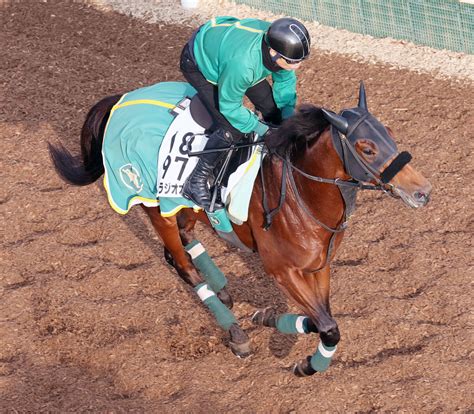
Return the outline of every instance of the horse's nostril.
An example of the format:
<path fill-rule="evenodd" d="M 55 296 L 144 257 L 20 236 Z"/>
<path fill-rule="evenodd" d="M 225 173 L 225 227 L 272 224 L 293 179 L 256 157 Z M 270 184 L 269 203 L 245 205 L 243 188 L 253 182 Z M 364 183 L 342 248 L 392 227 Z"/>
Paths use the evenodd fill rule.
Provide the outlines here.
<path fill-rule="evenodd" d="M 414 195 L 417 200 L 424 203 L 428 202 L 429 198 L 429 195 L 424 193 L 425 192 L 416 192 Z"/>

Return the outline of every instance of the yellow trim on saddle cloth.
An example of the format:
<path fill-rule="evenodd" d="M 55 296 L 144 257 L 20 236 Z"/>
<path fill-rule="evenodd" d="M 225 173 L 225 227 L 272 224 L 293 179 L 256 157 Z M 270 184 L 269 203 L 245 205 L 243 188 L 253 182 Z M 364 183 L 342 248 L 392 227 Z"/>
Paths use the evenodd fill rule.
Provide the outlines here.
<path fill-rule="evenodd" d="M 195 206 L 192 207 L 183 205 L 178 205 L 177 207 L 172 210 L 168 212 L 164 213 L 161 210 L 160 213 L 162 217 L 170 217 L 177 214 L 178 212 L 184 208 L 191 208 L 193 209 L 195 213 L 197 213 L 202 210 L 202 208 Z"/>
<path fill-rule="evenodd" d="M 157 100 L 146 99 L 142 99 L 129 101 L 122 103 L 122 102 L 128 94 L 126 92 L 112 108 L 109 115 L 104 132 L 104 137 L 105 137 L 109 123 L 115 110 L 125 107 L 130 106 L 141 104 L 145 104 L 158 106 L 163 107 L 170 109 L 176 108 L 176 105 Z"/>
<path fill-rule="evenodd" d="M 118 105 L 120 105 L 123 100 L 126 96 L 128 94 L 124 94 L 119 100 L 112 108 L 109 116 L 107 120 L 103 135 L 104 139 L 105 139 L 107 131 L 108 126 L 112 117 L 112 112 L 113 114 L 114 108 Z M 102 151 L 102 155 L 104 158 L 103 149 Z M 103 143 L 102 148 L 104 145 Z"/>
<path fill-rule="evenodd" d="M 105 168 L 104 175 L 103 184 L 106 191 L 109 203 L 113 210 L 122 215 L 127 214 L 132 206 L 141 203 L 149 207 L 154 207 L 159 206 L 159 200 L 155 199 L 151 199 L 139 196 L 134 196 L 128 201 L 127 210 L 124 210 L 117 205 L 114 201 L 111 194 L 108 183 L 107 172 Z M 157 100 L 145 99 L 135 100 L 124 102 L 123 101 L 128 94 L 126 92 L 111 109 L 104 131 L 104 137 L 106 136 L 107 128 L 112 118 L 113 113 L 118 109 L 129 106 L 143 104 L 153 105 L 163 107 L 170 109 L 174 109 L 176 105 Z"/>
<path fill-rule="evenodd" d="M 260 154 L 260 153 L 257 154 L 258 151 L 254 151 L 250 160 L 249 159 L 249 163 L 246 168 L 243 174 L 247 173 L 254 164 L 256 162 L 257 158 Z"/>
<path fill-rule="evenodd" d="M 175 109 L 176 105 L 171 104 L 161 101 L 148 99 L 144 99 L 129 101 L 122 103 L 121 102 L 123 98 L 124 98 L 126 94 L 125 94 L 116 105 L 114 105 L 111 111 L 110 116 L 112 115 L 114 111 L 120 108 L 121 108 L 134 105 L 143 104 L 153 105 L 163 107 L 170 109 Z"/>
<path fill-rule="evenodd" d="M 151 199 L 139 196 L 135 196 L 130 199 L 127 206 L 127 210 L 124 210 L 115 204 L 110 192 L 107 179 L 107 173 L 105 170 L 104 175 L 103 184 L 106 191 L 108 200 L 110 205 L 113 209 L 113 210 L 122 215 L 127 214 L 132 206 L 141 203 L 148 207 L 155 207 L 159 206 L 159 200 L 155 199 Z"/>
<path fill-rule="evenodd" d="M 211 19 L 211 26 L 214 27 L 228 27 L 234 25 L 231 23 L 223 23 L 217 24 L 216 19 L 215 17 Z"/>
<path fill-rule="evenodd" d="M 108 184 L 107 179 L 107 174 L 105 171 L 104 175 L 103 184 L 106 191 L 109 203 L 113 210 L 122 215 L 126 215 L 133 206 L 141 203 L 148 207 L 156 207 L 161 205 L 158 199 L 151 199 L 139 196 L 135 196 L 130 199 L 127 206 L 127 210 L 121 209 L 114 201 L 111 195 Z M 202 208 L 195 206 L 192 207 L 184 205 L 179 205 L 172 210 L 164 213 L 160 209 L 160 215 L 164 217 L 170 217 L 177 214 L 181 209 L 186 208 L 192 208 L 196 213 L 202 210 Z"/>

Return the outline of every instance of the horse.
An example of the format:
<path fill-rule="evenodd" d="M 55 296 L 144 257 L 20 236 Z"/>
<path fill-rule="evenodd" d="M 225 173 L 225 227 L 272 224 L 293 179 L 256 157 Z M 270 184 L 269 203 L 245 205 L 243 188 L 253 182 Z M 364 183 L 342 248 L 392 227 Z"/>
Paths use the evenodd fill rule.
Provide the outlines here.
<path fill-rule="evenodd" d="M 252 190 L 247 221 L 240 225 L 233 224 L 233 229 L 243 244 L 259 256 L 266 274 L 272 278 L 284 294 L 298 306 L 302 314 L 277 314 L 270 308 L 257 310 L 251 319 L 255 325 L 270 327 L 289 334 L 319 334 L 319 342 L 315 352 L 294 364 L 293 373 L 301 378 L 327 370 L 340 339 L 338 325 L 331 313 L 329 300 L 331 263 L 340 247 L 349 217 L 354 211 L 357 192 L 365 189 L 379 191 L 398 199 L 411 208 L 420 208 L 428 203 L 432 184 L 410 165 L 411 155 L 406 152 L 399 152 L 391 129 L 385 126 L 368 111 L 365 87 L 361 81 L 357 107 L 342 110 L 338 113 L 309 104 L 300 106 L 293 116 L 287 119 L 266 138 L 269 147 Z M 176 269 L 179 276 L 194 289 L 204 304 L 230 336 L 230 348 L 238 357 L 246 357 L 251 353 L 250 340 L 231 312 L 232 299 L 225 287 L 226 281 L 195 237 L 194 227 L 197 221 L 210 225 L 208 217 L 203 211 L 190 208 L 180 210 L 175 216 L 162 217 L 159 206 L 142 206 L 164 246 L 165 259 Z M 75 185 L 88 185 L 97 180 L 104 172 L 103 159 L 101 151 L 106 124 L 121 95 L 103 98 L 90 109 L 81 131 L 81 156 L 72 155 L 64 146 L 48 144 L 55 170 L 62 179 Z M 214 280 L 207 278 L 214 272 Z"/>

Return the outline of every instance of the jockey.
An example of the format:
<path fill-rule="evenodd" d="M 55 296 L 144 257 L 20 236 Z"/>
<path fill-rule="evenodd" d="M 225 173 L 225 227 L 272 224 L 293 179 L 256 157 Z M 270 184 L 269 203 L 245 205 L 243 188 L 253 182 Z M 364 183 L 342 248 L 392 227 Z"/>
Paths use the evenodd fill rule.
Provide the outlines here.
<path fill-rule="evenodd" d="M 293 18 L 281 18 L 271 23 L 251 18 L 239 20 L 233 17 L 216 17 L 201 26 L 193 35 L 181 53 L 180 68 L 185 78 L 195 89 L 214 120 L 213 130 L 205 149 L 211 149 L 228 147 L 230 143 L 240 140 L 245 134 L 253 132 L 262 137 L 267 133 L 269 127 L 266 123 L 277 125 L 293 113 L 296 103 L 296 78 L 295 71 L 310 54 L 310 36 L 304 25 Z M 205 209 L 209 209 L 211 198 L 208 183 L 222 152 L 211 152 L 200 156 L 199 162 L 183 187 L 183 195 Z M 248 97 L 255 107 L 261 113 L 265 123 L 261 122 L 257 116 L 243 105 L 244 95 Z M 271 74 L 273 88 L 266 79 Z"/>

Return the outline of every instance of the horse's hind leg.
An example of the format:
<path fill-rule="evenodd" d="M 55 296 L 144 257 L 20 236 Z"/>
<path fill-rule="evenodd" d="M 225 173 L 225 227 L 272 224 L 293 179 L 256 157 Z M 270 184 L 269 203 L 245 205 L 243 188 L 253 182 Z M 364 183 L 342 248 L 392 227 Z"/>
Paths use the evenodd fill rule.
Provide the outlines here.
<path fill-rule="evenodd" d="M 143 207 L 150 219 L 155 230 L 161 238 L 174 263 L 174 266 L 179 274 L 187 283 L 191 285 L 203 303 L 215 317 L 218 323 L 224 330 L 228 331 L 231 337 L 230 346 L 233 353 L 240 357 L 247 357 L 250 353 L 250 349 L 249 338 L 240 327 L 234 315 L 221 301 L 214 292 L 202 278 L 191 262 L 188 255 L 182 245 L 177 223 L 176 217 L 162 217 L 159 208 Z"/>
<path fill-rule="evenodd" d="M 215 286 L 210 283 L 211 288 L 215 291 L 218 297 L 229 309 L 233 309 L 233 300 L 231 296 L 228 292 L 225 286 L 221 288 L 216 292 Z M 172 255 L 166 247 L 164 247 L 164 257 L 168 264 L 176 269 L 181 278 L 187 282 L 185 276 L 181 273 L 177 267 Z M 204 273 L 205 280 L 209 283 L 209 280 Z M 196 263 L 194 263 L 198 268 L 202 273 L 202 271 Z"/>
<path fill-rule="evenodd" d="M 199 271 L 209 285 L 223 303 L 232 310 L 233 304 L 233 300 L 226 288 L 227 283 L 227 279 L 208 254 L 203 245 L 195 238 L 194 229 L 196 221 L 196 215 L 189 209 L 184 209 L 177 216 L 177 220 L 181 241 L 187 253 L 189 254 L 194 265 Z M 165 249 L 165 258 L 168 255 Z"/>

